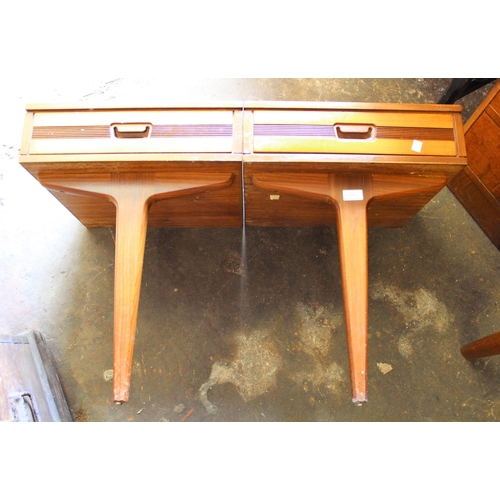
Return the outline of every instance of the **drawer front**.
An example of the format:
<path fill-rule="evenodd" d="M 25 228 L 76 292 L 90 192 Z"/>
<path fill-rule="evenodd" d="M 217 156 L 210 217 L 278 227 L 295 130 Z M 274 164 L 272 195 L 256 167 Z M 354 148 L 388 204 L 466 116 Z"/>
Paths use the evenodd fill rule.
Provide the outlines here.
<path fill-rule="evenodd" d="M 454 156 L 458 155 L 455 137 L 453 113 L 378 111 L 338 111 L 316 110 L 254 110 L 253 115 L 253 153 L 341 153 L 339 154 Z"/>
<path fill-rule="evenodd" d="M 232 153 L 237 143 L 234 124 L 235 114 L 233 110 L 202 110 L 98 111 L 38 111 L 34 113 L 32 131 L 28 149 L 29 155 L 58 154 L 134 153 Z"/>

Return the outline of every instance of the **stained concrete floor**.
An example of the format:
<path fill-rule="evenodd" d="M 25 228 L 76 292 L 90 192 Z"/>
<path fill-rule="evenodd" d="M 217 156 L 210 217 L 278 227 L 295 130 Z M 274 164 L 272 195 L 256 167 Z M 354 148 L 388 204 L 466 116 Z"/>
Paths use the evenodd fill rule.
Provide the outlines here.
<path fill-rule="evenodd" d="M 500 356 L 469 362 L 460 355 L 460 346 L 500 329 L 500 253 L 446 187 L 402 229 L 369 229 L 369 403 L 359 407 L 351 403 L 336 232 L 335 228 L 158 229 L 148 229 L 130 399 L 120 407 L 112 402 L 112 382 L 106 379 L 112 364 L 114 230 L 85 228 L 16 162 L 26 102 L 82 102 L 155 99 L 172 101 L 203 100 L 302 100 L 435 103 L 446 90 L 451 79 L 245 79 L 223 80 L 119 79 L 108 81 L 89 78 L 63 82 L 27 82 L 13 86 L 2 104 L 0 165 L 1 179 L 0 232 L 0 334 L 16 334 L 35 328 L 47 337 L 69 405 L 76 421 L 366 421 L 496 421 L 500 419 Z M 465 122 L 490 89 L 492 84 L 461 100 Z"/>

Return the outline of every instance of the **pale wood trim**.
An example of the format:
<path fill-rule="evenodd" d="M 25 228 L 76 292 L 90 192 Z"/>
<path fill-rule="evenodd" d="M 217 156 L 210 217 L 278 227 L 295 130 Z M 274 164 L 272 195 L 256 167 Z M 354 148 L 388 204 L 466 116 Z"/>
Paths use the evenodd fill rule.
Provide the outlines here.
<path fill-rule="evenodd" d="M 239 110 L 235 110 L 233 113 L 233 144 L 232 153 L 242 153 L 243 149 L 243 112 Z"/>
<path fill-rule="evenodd" d="M 31 139 L 29 155 L 63 154 L 67 155 L 78 154 L 85 154 L 87 151 L 92 154 L 107 153 L 113 154 L 118 153 L 233 153 L 233 136 L 225 137 L 186 137 L 143 139 Z"/>
<path fill-rule="evenodd" d="M 31 112 L 26 113 L 25 118 L 19 155 L 23 155 L 28 154 L 30 142 L 31 140 L 33 128 L 33 113 Z"/>
<path fill-rule="evenodd" d="M 71 126 L 110 125 L 114 123 L 121 123 L 132 122 L 130 123 L 146 122 L 156 125 L 180 125 L 203 124 L 225 124 L 229 125 L 233 123 L 233 110 L 196 110 L 186 109 L 184 110 L 159 110 L 155 111 L 145 110 L 141 111 L 135 110 L 91 111 L 90 110 L 61 112 L 53 111 L 39 111 L 35 112 L 33 125 L 36 127 L 41 126 Z"/>
<path fill-rule="evenodd" d="M 287 109 L 291 108 L 298 109 L 308 109 L 315 110 L 319 109 L 338 110 L 368 110 L 379 111 L 392 110 L 405 112 L 406 111 L 445 112 L 456 112 L 460 113 L 463 109 L 461 105 L 455 104 L 448 105 L 440 104 L 425 104 L 403 103 L 371 103 L 349 102 L 294 101 L 244 101 L 245 109 L 251 110 L 266 109 Z"/>
<path fill-rule="evenodd" d="M 454 123 L 455 125 L 454 130 L 455 140 L 457 147 L 457 156 L 462 157 L 466 157 L 466 146 L 464 132 L 463 127 L 463 123 L 461 115 L 454 115 Z"/>
<path fill-rule="evenodd" d="M 113 101 L 111 102 L 90 102 L 80 103 L 76 102 L 66 103 L 29 103 L 25 106 L 27 111 L 39 111 L 43 110 L 50 111 L 99 110 L 152 110 L 185 109 L 243 109 L 243 101 L 216 101 L 212 102 L 208 101 L 200 102 L 185 102 L 181 101 L 177 102 L 151 103 L 144 102 L 140 103 L 135 102 L 127 102 Z"/>
<path fill-rule="evenodd" d="M 433 128 L 453 128 L 454 123 L 452 113 L 394 112 L 364 112 L 347 110 L 343 112 L 341 111 L 279 110 L 256 110 L 253 112 L 255 124 L 305 124 L 332 125 L 345 123 L 352 124 L 370 124 L 377 126 L 410 127 Z"/>
<path fill-rule="evenodd" d="M 303 101 L 233 101 L 175 102 L 153 103 L 141 102 L 143 103 L 112 101 L 114 102 L 56 103 L 29 103 L 25 106 L 27 111 L 54 110 L 64 111 L 81 110 L 129 110 L 194 109 L 272 109 L 281 109 L 292 108 L 301 109 L 376 110 L 421 111 L 444 112 L 462 112 L 462 106 L 457 104 L 427 104 L 405 103 L 371 103 L 349 102 Z"/>
<path fill-rule="evenodd" d="M 243 136 L 244 146 L 243 151 L 246 155 L 246 153 L 253 153 L 253 137 L 254 139 L 253 128 L 254 124 L 253 117 L 253 111 L 245 110 L 244 113 L 244 123 Z"/>

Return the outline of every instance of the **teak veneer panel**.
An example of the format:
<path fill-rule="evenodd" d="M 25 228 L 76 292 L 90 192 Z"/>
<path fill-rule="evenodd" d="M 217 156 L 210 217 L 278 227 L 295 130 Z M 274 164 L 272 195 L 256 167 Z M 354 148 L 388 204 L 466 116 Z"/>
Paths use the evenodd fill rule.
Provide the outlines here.
<path fill-rule="evenodd" d="M 148 164 L 144 163 L 141 172 L 167 176 L 173 181 L 196 179 L 215 172 L 232 176 L 233 180 L 232 184 L 221 190 L 186 194 L 179 198 L 164 200 L 157 200 L 150 206 L 148 218 L 148 226 L 153 227 L 242 227 L 242 217 L 241 161 L 215 162 L 191 162 L 187 164 L 180 162 L 169 162 L 164 161 L 156 163 L 154 168 L 148 168 Z M 48 188 L 53 195 L 87 227 L 114 227 L 116 222 L 116 213 L 114 204 L 107 199 L 75 194 L 56 189 Z M 37 176 L 42 185 L 48 177 L 54 176 L 79 177 L 96 175 L 104 170 L 98 170 L 93 173 L 84 173 L 69 169 L 65 171 L 59 168 L 51 171 L 40 171 Z M 126 168 L 123 173 L 133 173 L 134 169 L 130 170 Z"/>
<path fill-rule="evenodd" d="M 448 184 L 449 188 L 495 245 L 500 249 L 500 81 L 491 90 L 481 104 L 466 123 L 464 139 L 467 147 L 467 166 L 453 179 Z"/>
<path fill-rule="evenodd" d="M 466 165 L 461 106 L 367 103 L 269 102 L 265 101 L 134 107 L 103 103 L 90 107 L 66 105 L 28 105 L 19 161 L 87 227 L 116 226 L 114 398 L 120 402 L 128 399 L 146 229 L 147 225 L 163 227 L 230 226 L 252 225 L 275 226 L 338 225 L 339 243 L 353 401 L 360 403 L 367 400 L 368 272 L 367 236 L 368 226 L 402 226 Z"/>

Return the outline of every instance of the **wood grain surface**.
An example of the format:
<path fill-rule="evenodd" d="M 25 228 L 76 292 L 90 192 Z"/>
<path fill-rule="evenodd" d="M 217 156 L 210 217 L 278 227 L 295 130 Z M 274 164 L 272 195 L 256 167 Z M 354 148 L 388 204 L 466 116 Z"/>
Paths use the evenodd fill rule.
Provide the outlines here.
<path fill-rule="evenodd" d="M 367 401 L 368 269 L 367 226 L 402 226 L 467 165 L 460 106 L 367 103 L 273 102 L 254 102 L 135 107 L 102 103 L 95 105 L 28 105 L 19 162 L 87 227 L 116 226 L 114 357 L 115 381 L 114 400 L 121 403 L 128 399 L 146 231 L 147 226 L 176 227 L 307 226 L 338 226 L 343 289 L 353 401 L 360 403 Z"/>
<path fill-rule="evenodd" d="M 464 139 L 466 145 L 468 164 L 448 185 L 452 192 L 487 235 L 497 248 L 500 248 L 500 81 L 491 90 L 483 101 L 466 123 Z"/>

